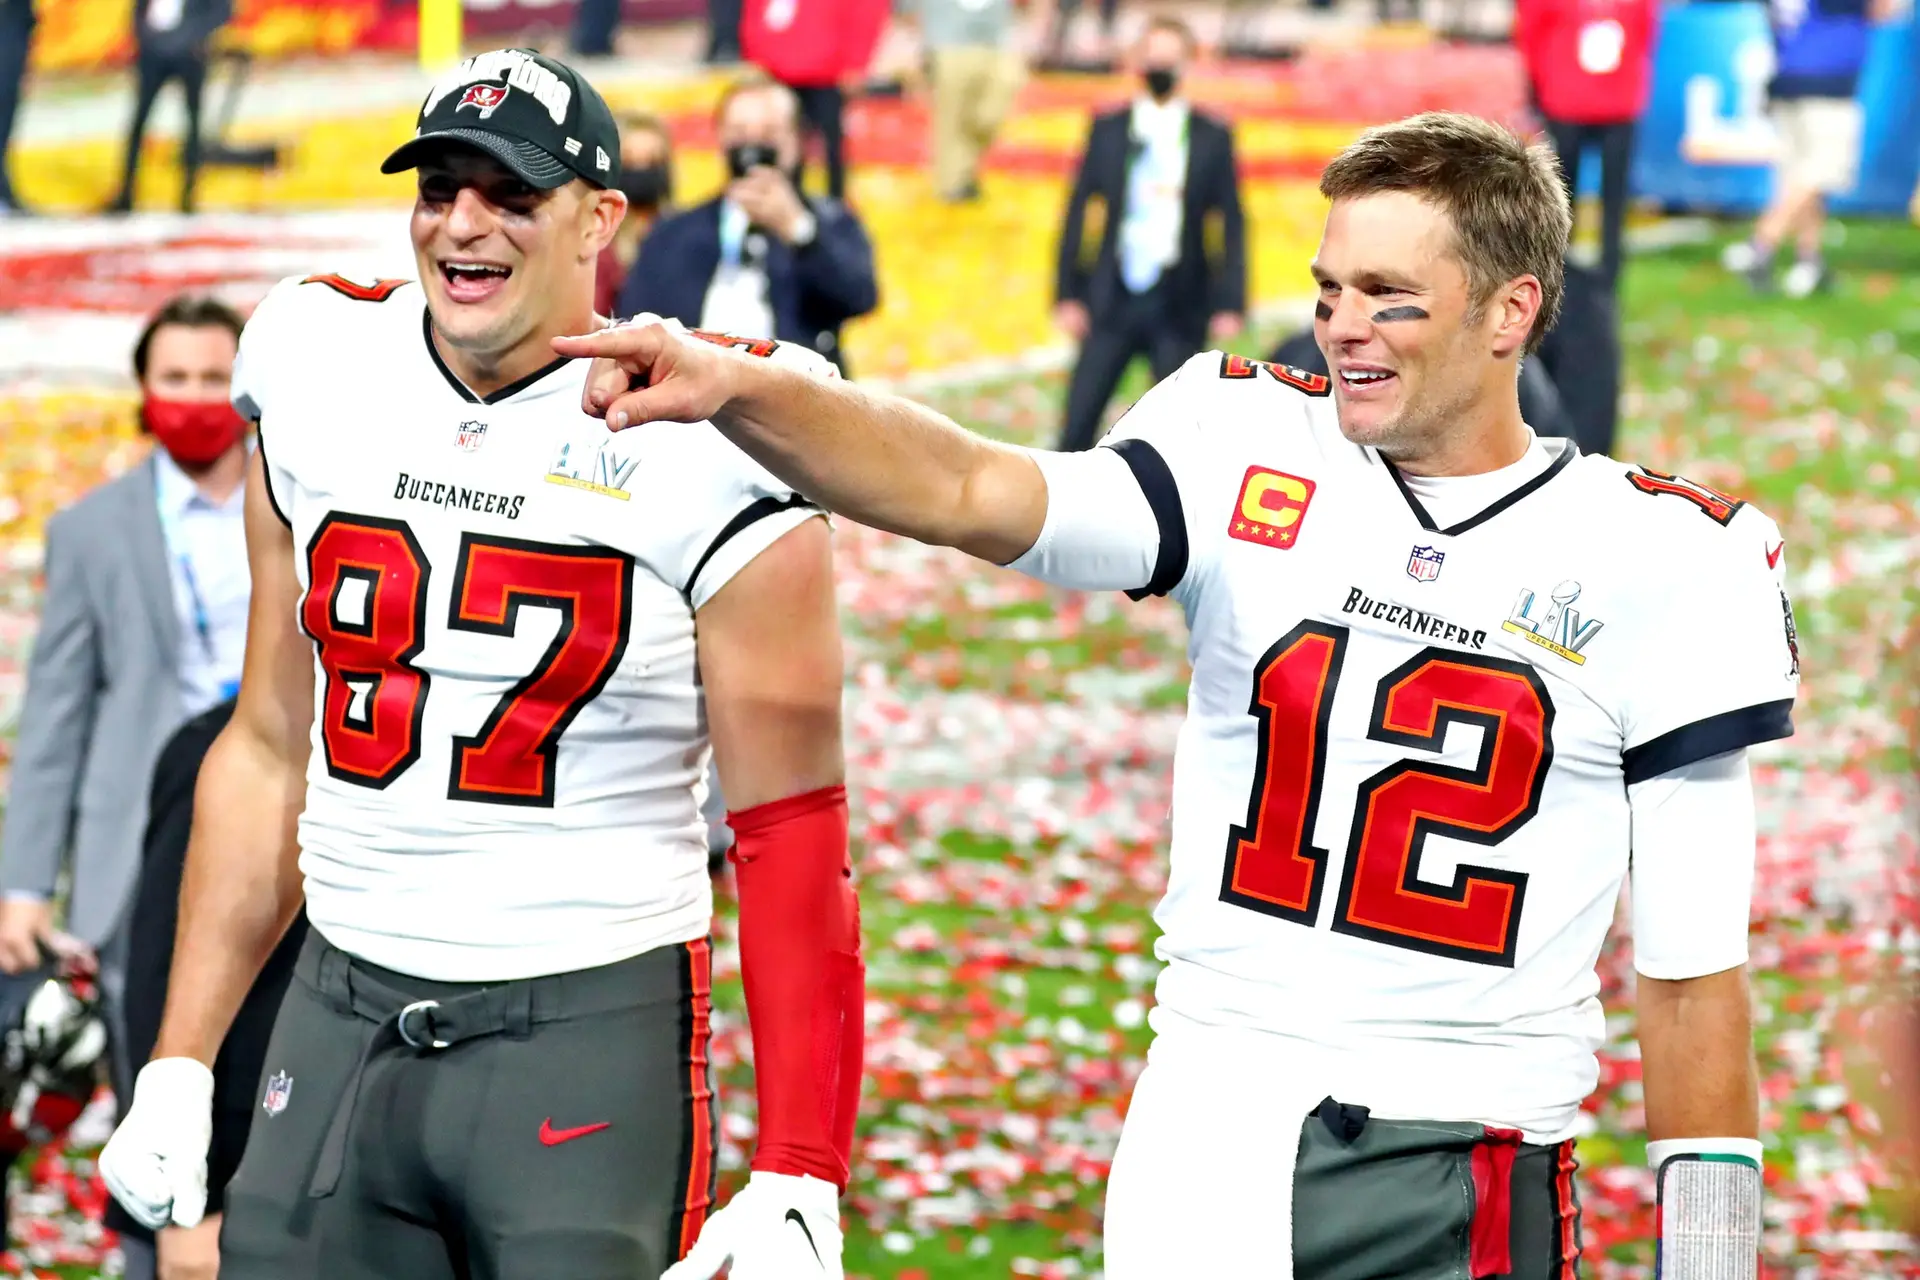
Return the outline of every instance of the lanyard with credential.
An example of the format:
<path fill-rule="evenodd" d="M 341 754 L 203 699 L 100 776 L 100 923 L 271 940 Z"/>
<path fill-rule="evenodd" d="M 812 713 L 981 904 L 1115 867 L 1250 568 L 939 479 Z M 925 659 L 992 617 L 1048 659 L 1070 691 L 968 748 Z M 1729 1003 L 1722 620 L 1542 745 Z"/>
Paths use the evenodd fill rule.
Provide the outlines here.
<path fill-rule="evenodd" d="M 163 533 L 163 540 L 178 569 L 188 593 L 192 622 L 206 656 L 210 661 L 215 656 L 211 632 L 210 616 L 194 572 L 191 557 L 187 552 L 179 530 L 179 522 L 176 514 L 162 508 L 159 514 Z"/>
<path fill-rule="evenodd" d="M 744 242 L 749 229 L 749 220 L 744 212 L 729 202 L 722 202 L 719 212 L 720 262 L 725 267 L 738 267 L 742 264 Z"/>
<path fill-rule="evenodd" d="M 208 612 L 193 571 L 191 558 L 182 551 L 176 557 L 189 595 L 194 625 L 206 657 L 210 660 L 215 657 Z"/>

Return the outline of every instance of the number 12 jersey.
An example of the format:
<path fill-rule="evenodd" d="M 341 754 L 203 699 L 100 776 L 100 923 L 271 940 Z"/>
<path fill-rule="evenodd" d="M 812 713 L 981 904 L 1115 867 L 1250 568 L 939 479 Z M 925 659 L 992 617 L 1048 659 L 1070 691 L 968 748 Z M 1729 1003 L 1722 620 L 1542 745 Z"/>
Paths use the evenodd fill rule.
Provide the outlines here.
<path fill-rule="evenodd" d="M 1158 909 L 1161 1006 L 1200 1023 L 1253 1027 L 1291 1038 L 1341 1096 L 1390 1117 L 1479 1121 L 1522 1129 L 1535 1142 L 1567 1137 L 1597 1074 L 1594 1052 L 1604 1031 L 1595 967 L 1630 859 L 1665 860 L 1647 891 L 1668 897 L 1660 937 L 1638 939 L 1691 977 L 1744 962 L 1747 880 L 1720 862 L 1636 844 L 1630 786 L 1787 733 L 1799 667 L 1775 524 L 1755 508 L 1681 479 L 1578 453 L 1569 441 L 1535 442 L 1532 473 L 1470 512 L 1434 520 L 1416 493 L 1421 483 L 1341 435 L 1326 378 L 1213 352 L 1195 358 L 1131 409 L 1095 456 L 1040 458 L 1050 488 L 1047 532 L 1014 567 L 1063 583 L 1172 595 L 1189 618 L 1192 686 L 1174 763 L 1170 886 Z"/>

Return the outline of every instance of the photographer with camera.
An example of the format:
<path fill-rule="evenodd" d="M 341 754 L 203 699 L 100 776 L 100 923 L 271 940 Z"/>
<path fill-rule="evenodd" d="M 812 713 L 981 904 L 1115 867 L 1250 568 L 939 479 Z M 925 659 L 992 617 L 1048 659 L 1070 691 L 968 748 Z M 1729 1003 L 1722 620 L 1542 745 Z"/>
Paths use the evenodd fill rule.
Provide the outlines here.
<path fill-rule="evenodd" d="M 856 215 L 837 200 L 803 194 L 795 178 L 800 157 L 799 111 L 793 92 L 774 80 L 756 77 L 735 83 L 723 94 L 716 113 L 717 142 L 728 163 L 730 181 L 719 197 L 662 220 L 650 232 L 619 296 L 617 312 L 622 317 L 648 312 L 697 328 L 751 338 L 773 338 L 811 347 L 847 371 L 840 341 L 843 324 L 876 308 L 877 286 L 871 241 Z"/>

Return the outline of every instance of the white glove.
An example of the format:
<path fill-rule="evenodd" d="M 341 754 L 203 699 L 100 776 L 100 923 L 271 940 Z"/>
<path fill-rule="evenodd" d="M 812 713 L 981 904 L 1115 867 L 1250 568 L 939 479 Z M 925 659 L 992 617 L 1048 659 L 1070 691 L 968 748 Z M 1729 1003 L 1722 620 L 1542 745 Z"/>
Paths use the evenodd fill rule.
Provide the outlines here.
<path fill-rule="evenodd" d="M 667 1270 L 660 1280 L 711 1280 L 727 1268 L 729 1280 L 811 1280 L 815 1277 L 842 1280 L 842 1241 L 837 1190 L 831 1183 L 812 1177 L 754 1171 L 747 1186 L 708 1219 L 688 1256 Z"/>
<path fill-rule="evenodd" d="M 132 1105 L 98 1158 L 99 1171 L 114 1198 L 143 1225 L 156 1230 L 171 1223 L 185 1228 L 199 1224 L 206 1208 L 207 1156 L 211 1138 L 214 1079 L 208 1066 L 190 1057 L 154 1059 L 137 1074 Z"/>

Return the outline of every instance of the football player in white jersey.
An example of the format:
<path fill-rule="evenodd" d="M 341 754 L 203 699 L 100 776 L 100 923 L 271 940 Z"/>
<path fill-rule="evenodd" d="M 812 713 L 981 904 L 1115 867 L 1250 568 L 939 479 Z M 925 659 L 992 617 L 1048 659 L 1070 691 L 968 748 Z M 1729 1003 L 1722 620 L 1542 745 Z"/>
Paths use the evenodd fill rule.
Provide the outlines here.
<path fill-rule="evenodd" d="M 1568 236 L 1567 196 L 1552 155 L 1481 119 L 1432 113 L 1368 132 L 1327 166 L 1320 189 L 1332 202 L 1316 260 L 1317 334 L 1333 379 L 1214 352 L 1197 356 L 1132 407 L 1104 447 L 1064 456 L 990 443 L 909 402 L 758 366 L 645 324 L 566 339 L 557 350 L 601 357 L 588 402 L 612 427 L 706 419 L 829 510 L 1074 587 L 1172 595 L 1191 624 L 1189 713 L 1174 758 L 1171 871 L 1159 923 L 1156 1039 L 1133 1099 L 1107 1191 L 1107 1274 L 1113 1280 L 1249 1274 L 1315 1277 L 1571 1276 L 1579 1254 L 1573 1147 L 1604 1029 L 1594 962 L 1630 872 L 1646 1122 L 1664 1199 L 1662 1262 L 1669 1276 L 1751 1274 L 1757 1252 L 1760 1153 L 1745 966 L 1755 831 L 1746 747 L 1790 734 L 1798 666 L 1775 523 L 1751 506 L 1701 486 L 1536 437 L 1517 410 L 1517 368 L 1555 318 Z"/>
<path fill-rule="evenodd" d="M 237 1004 L 304 897 L 313 932 L 274 1032 L 245 1159 L 227 1193 L 220 1270 L 225 1280 L 631 1280 L 661 1276 L 840 1276 L 839 1218 L 860 1078 L 864 981 L 850 872 L 839 716 L 843 683 L 828 530 L 820 512 L 706 425 L 669 438 L 613 437 L 579 407 L 589 362 L 554 357 L 551 338 L 593 326 L 594 263 L 623 217 L 614 122 L 599 94 L 573 70 L 528 50 L 471 57 L 429 91 L 415 136 L 385 161 L 384 172 L 418 171 L 411 225 L 420 281 L 293 277 L 270 292 L 245 329 L 234 383 L 236 404 L 261 424 L 246 497 L 254 606 L 238 708 L 202 771 L 164 1028 L 101 1166 L 114 1195 L 147 1222 L 190 1225 L 202 1215 L 211 1064 Z M 757 1068 L 761 1128 L 748 1187 L 711 1217 L 717 1136 L 708 1071 L 711 895 L 702 802 L 710 742 L 734 808 L 742 956 Z M 828 376 L 813 353 L 751 342 L 753 357 Z"/>

